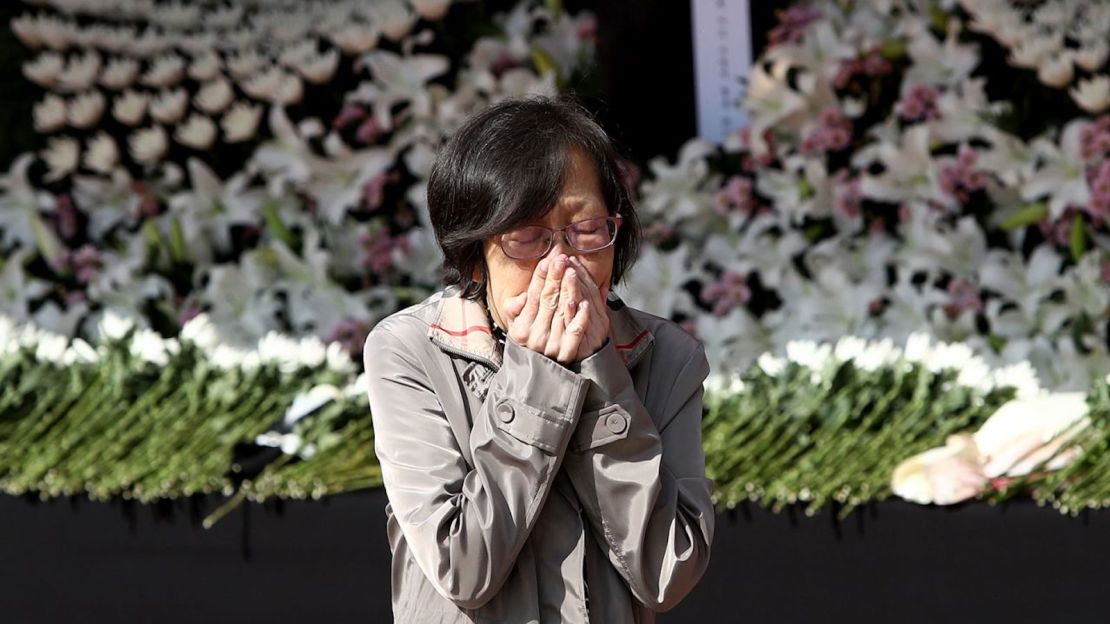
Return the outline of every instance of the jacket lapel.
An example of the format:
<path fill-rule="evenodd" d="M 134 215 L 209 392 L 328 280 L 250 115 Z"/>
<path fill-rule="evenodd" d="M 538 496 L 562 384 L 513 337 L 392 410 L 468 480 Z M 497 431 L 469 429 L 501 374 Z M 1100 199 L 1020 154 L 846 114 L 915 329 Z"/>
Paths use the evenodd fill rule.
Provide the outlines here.
<path fill-rule="evenodd" d="M 430 340 L 438 345 L 441 349 L 481 361 L 496 369 L 500 368 L 503 359 L 494 338 L 483 306 L 460 296 L 461 290 L 456 286 L 451 286 L 444 290 L 435 319 L 427 334 Z M 626 304 L 610 289 L 607 301 L 610 320 L 610 337 L 629 369 L 653 344 L 654 336 L 634 318 Z"/>

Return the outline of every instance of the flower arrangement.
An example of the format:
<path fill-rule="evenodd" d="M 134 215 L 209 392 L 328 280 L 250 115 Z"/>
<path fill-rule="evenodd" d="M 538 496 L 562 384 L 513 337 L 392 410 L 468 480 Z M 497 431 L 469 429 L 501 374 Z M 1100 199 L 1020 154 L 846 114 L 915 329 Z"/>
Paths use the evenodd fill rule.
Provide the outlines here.
<path fill-rule="evenodd" d="M 996 367 L 1030 360 L 1046 388 L 1081 391 L 1110 369 L 1110 177 L 1110 117 L 1092 105 L 1084 84 L 1106 72 L 1107 13 L 1100 4 L 1046 1 L 1033 12 L 1002 2 L 912 2 L 874 1 L 799 4 L 783 13 L 769 45 L 753 67 L 743 103 L 751 121 L 718 146 L 693 138 L 673 160 L 654 158 L 640 185 L 641 205 L 654 246 L 631 281 L 629 303 L 681 321 L 709 346 L 714 367 L 746 369 L 764 352 L 780 353 L 791 339 L 832 342 L 847 334 L 903 343 L 912 332 L 925 332 L 943 342 L 961 342 Z M 1076 70 L 1045 69 L 1045 57 L 1070 59 Z M 1080 86 L 1069 91 L 1057 72 L 1068 73 Z"/>

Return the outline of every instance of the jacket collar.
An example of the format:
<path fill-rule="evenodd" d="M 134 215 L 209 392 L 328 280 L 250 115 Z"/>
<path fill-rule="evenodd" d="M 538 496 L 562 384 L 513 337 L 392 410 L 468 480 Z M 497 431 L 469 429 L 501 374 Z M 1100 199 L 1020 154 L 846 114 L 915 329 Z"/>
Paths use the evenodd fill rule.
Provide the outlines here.
<path fill-rule="evenodd" d="M 498 370 L 502 364 L 502 355 L 493 336 L 484 306 L 460 296 L 461 290 L 456 284 L 443 289 L 435 319 L 428 330 L 428 338 L 442 349 L 483 361 Z M 632 315 L 629 307 L 611 289 L 607 299 L 610 321 L 610 338 L 629 369 L 654 342 L 654 335 Z"/>

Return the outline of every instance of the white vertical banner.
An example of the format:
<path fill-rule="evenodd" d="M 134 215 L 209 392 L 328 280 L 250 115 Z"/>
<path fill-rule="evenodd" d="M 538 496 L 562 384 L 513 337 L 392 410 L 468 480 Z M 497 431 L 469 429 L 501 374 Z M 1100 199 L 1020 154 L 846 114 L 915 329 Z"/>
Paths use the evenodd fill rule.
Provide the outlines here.
<path fill-rule="evenodd" d="M 749 0 L 691 0 L 698 133 L 701 138 L 721 144 L 728 132 L 746 124 L 748 119 L 741 106 L 752 61 L 751 30 Z"/>

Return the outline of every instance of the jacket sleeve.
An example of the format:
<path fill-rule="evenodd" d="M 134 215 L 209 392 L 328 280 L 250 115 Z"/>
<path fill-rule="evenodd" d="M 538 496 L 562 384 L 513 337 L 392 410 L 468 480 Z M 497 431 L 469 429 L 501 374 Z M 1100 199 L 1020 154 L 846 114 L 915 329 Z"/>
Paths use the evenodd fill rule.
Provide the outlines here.
<path fill-rule="evenodd" d="M 705 476 L 705 461 L 701 438 L 703 383 L 710 371 L 703 347 L 699 342 L 679 368 L 656 419 L 661 423 L 659 428 L 638 396 L 629 371 L 611 339 L 599 351 L 578 363 L 581 374 L 589 380 L 589 388 L 578 428 L 565 461 L 567 471 L 597 535 L 603 536 L 610 561 L 625 579 L 635 597 L 653 611 L 667 611 L 680 602 L 696 585 L 708 563 L 715 524 L 715 510 L 711 501 L 713 481 Z"/>
<path fill-rule="evenodd" d="M 494 596 L 507 579 L 547 497 L 580 414 L 587 386 L 585 379 L 558 362 L 507 339 L 502 365 L 492 377 L 481 408 L 474 413 L 469 444 L 474 467 L 467 466 L 421 357 L 420 341 L 429 340 L 423 331 L 405 331 L 405 324 L 384 320 L 372 329 L 365 342 L 364 358 L 374 436 L 374 447 L 389 501 L 418 566 L 440 594 L 462 608 L 478 608 Z"/>

